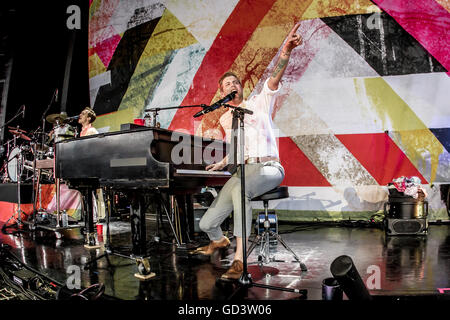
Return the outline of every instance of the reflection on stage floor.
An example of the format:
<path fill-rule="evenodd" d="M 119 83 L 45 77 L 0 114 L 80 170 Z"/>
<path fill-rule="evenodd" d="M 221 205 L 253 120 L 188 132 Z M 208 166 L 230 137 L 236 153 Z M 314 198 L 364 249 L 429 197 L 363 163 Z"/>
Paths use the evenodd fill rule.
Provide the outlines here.
<path fill-rule="evenodd" d="M 448 295 L 450 284 L 450 228 L 449 224 L 431 225 L 427 236 L 387 236 L 380 227 L 347 226 L 326 224 L 295 224 L 279 223 L 279 233 L 287 244 L 307 266 L 308 271 L 302 272 L 299 265 L 280 243 L 271 245 L 270 251 L 271 257 L 280 262 L 270 262 L 261 266 L 257 263 L 259 247 L 254 250 L 248 260 L 248 269 L 254 282 L 285 288 L 308 289 L 307 298 L 296 293 L 253 287 L 243 291 L 236 298 L 256 300 L 322 300 L 322 280 L 332 276 L 329 265 L 339 256 L 346 255 L 351 257 L 363 281 L 374 299 L 395 299 L 429 298 L 436 299 Z M 17 232 L 13 230 L 0 234 L 0 243 L 12 252 L 20 261 L 60 283 L 67 283 L 74 268 L 80 270 L 80 286 L 85 288 L 97 283 L 104 284 L 106 297 L 129 300 L 226 300 L 236 292 L 237 284 L 218 280 L 230 265 L 235 247 L 235 242 L 225 251 L 216 253 L 209 257 L 190 256 L 185 249 L 176 246 L 170 236 L 155 233 L 155 221 L 149 220 L 147 237 L 149 242 L 149 260 L 154 277 L 146 281 L 136 279 L 137 266 L 134 260 L 110 253 L 96 260 L 105 253 L 105 249 L 86 249 L 80 229 L 66 230 L 58 237 L 54 233 L 43 230 L 32 232 Z M 115 252 L 130 253 L 130 223 L 125 221 L 113 221 L 110 226 L 112 246 Z M 206 237 L 201 234 L 192 241 L 197 244 L 207 243 Z M 105 227 L 98 239 L 104 244 L 106 232 Z"/>

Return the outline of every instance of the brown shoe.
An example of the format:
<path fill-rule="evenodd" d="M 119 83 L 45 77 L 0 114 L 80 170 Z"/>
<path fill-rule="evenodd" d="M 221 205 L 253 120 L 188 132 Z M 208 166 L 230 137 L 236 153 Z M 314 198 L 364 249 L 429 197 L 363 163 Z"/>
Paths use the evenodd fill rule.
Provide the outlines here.
<path fill-rule="evenodd" d="M 212 241 L 206 246 L 200 247 L 190 253 L 193 254 L 210 255 L 214 253 L 216 250 L 229 247 L 230 246 L 230 242 L 228 238 L 224 236 L 221 240 L 217 241 Z"/>
<path fill-rule="evenodd" d="M 237 280 L 240 278 L 243 272 L 243 262 L 239 260 L 234 260 L 231 266 L 226 273 L 224 273 L 221 277 L 222 279 Z"/>

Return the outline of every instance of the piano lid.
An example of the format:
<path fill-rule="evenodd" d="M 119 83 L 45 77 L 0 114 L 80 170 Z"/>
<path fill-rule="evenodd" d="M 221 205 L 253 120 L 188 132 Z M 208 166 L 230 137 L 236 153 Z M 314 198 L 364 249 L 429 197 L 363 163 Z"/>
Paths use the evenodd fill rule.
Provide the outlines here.
<path fill-rule="evenodd" d="M 177 179 L 182 184 L 182 178 L 190 179 L 188 184 L 203 182 L 194 178 L 210 177 L 218 174 L 212 174 L 177 174 L 175 169 L 194 170 L 200 170 L 204 172 L 205 165 L 214 162 L 219 161 L 225 156 L 227 144 L 223 141 L 207 139 L 164 129 L 143 127 L 139 129 L 99 134 L 75 139 L 58 142 L 55 149 L 56 164 L 55 175 L 59 178 L 75 181 L 89 181 L 103 185 L 111 185 L 140 188 L 155 187 L 168 187 Z M 222 177 L 227 177 L 225 173 Z"/>

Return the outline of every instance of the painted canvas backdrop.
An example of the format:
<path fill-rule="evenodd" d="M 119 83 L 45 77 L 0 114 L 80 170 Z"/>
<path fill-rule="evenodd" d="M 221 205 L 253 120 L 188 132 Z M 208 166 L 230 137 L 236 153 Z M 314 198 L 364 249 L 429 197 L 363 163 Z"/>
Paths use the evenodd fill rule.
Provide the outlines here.
<path fill-rule="evenodd" d="M 94 125 L 102 132 L 120 130 L 120 125 L 143 117 L 145 109 L 156 107 L 162 108 L 183 105 L 209 104 L 218 99 L 217 81 L 224 72 L 231 70 L 238 74 L 243 82 L 245 98 L 258 93 L 274 66 L 286 35 L 296 22 L 302 21 L 298 31 L 305 43 L 293 51 L 272 116 L 276 126 L 282 164 L 287 171 L 283 185 L 289 186 L 290 198 L 272 202 L 282 219 L 307 220 L 365 219 L 380 211 L 387 200 L 386 185 L 399 176 L 418 176 L 427 191 L 431 220 L 448 219 L 439 191 L 439 184 L 450 183 L 450 97 L 449 64 L 450 4 L 445 0 L 408 1 L 404 0 L 185 0 L 156 1 L 152 0 L 91 0 L 89 16 L 89 68 L 91 105 L 99 116 Z M 211 112 L 200 119 L 191 117 L 199 108 L 161 111 L 158 120 L 163 128 L 216 138 L 223 136 L 218 120 L 225 110 Z"/>

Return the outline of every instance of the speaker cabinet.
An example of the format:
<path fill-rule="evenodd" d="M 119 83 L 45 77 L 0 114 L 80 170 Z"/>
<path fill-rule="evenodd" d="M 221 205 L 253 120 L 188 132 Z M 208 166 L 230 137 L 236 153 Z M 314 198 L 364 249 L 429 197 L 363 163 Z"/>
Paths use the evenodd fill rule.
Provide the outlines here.
<path fill-rule="evenodd" d="M 428 229 L 428 222 L 426 218 L 420 219 L 405 219 L 385 218 L 384 225 L 385 223 L 385 230 L 387 235 L 427 235 Z"/>

